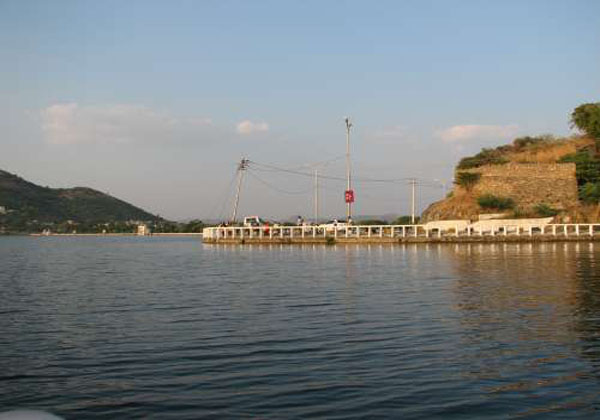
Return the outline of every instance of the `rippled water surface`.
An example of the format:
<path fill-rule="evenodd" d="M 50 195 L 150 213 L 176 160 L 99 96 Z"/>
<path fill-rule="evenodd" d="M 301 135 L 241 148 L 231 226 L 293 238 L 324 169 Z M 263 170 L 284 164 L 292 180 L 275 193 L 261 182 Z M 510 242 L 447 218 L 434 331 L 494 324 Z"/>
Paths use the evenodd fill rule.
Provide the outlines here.
<path fill-rule="evenodd" d="M 193 238 L 0 237 L 0 411 L 20 407 L 44 409 L 67 418 L 347 418 L 556 417 L 597 417 L 600 406 L 600 268 L 596 263 L 600 246 L 586 243 L 371 246 L 208 246 Z"/>

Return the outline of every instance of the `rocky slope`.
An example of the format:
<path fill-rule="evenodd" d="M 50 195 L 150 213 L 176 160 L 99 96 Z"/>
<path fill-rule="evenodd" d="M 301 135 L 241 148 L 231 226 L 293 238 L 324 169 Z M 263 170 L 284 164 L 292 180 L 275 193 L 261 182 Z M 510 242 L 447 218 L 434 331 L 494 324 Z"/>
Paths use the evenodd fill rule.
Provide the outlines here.
<path fill-rule="evenodd" d="M 581 136 L 557 139 L 550 136 L 517 138 L 510 144 L 491 149 L 484 149 L 477 155 L 463 158 L 456 167 L 454 188 L 448 197 L 429 206 L 423 213 L 422 221 L 462 219 L 478 220 L 480 214 L 503 213 L 510 217 L 519 217 L 556 216 L 557 220 L 585 222 L 598 220 L 598 198 L 595 194 L 595 187 L 600 192 L 600 161 L 596 156 L 593 139 Z"/>

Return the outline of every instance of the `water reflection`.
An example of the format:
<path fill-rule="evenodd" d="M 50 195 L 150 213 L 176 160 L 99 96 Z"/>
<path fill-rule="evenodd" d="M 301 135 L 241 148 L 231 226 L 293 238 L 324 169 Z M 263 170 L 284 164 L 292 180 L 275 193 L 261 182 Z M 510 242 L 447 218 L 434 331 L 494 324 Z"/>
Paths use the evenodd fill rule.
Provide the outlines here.
<path fill-rule="evenodd" d="M 600 377 L 600 269 L 596 263 L 596 254 L 594 244 L 590 244 L 586 247 L 583 243 L 575 261 L 575 277 L 577 285 L 577 304 L 574 309 L 575 329 L 580 340 L 581 352 L 582 356 L 589 360 L 593 371 L 596 376 Z"/>
<path fill-rule="evenodd" d="M 544 413 L 544 417 L 593 417 L 597 412 L 599 397 L 600 281 L 596 259 L 600 246 L 586 243 L 501 244 L 307 245 L 202 245 L 198 241 L 154 238 L 139 243 L 136 238 L 31 241 L 23 238 L 7 238 L 0 246 L 0 284 L 4 299 L 0 324 L 0 350 L 3 372 L 0 376 L 0 407 L 35 406 L 72 418 L 109 418 L 290 417 L 389 418 L 506 417 Z"/>
<path fill-rule="evenodd" d="M 578 357 L 579 353 L 598 367 L 598 341 L 600 334 L 600 284 L 594 258 L 599 250 L 592 244 L 552 243 L 530 244 L 482 244 L 456 245 L 448 259 L 456 272 L 453 293 L 454 304 L 462 329 L 462 341 L 470 369 L 464 371 L 465 378 L 482 383 L 486 392 L 502 394 L 507 397 L 516 393 L 533 397 L 541 392 L 549 392 L 563 385 L 571 386 L 572 392 L 563 392 L 554 404 L 535 408 L 523 406 L 522 414 L 563 410 L 576 405 L 587 405 L 582 399 L 580 379 L 589 374 L 589 369 Z M 529 372 L 525 378 L 522 372 Z"/>

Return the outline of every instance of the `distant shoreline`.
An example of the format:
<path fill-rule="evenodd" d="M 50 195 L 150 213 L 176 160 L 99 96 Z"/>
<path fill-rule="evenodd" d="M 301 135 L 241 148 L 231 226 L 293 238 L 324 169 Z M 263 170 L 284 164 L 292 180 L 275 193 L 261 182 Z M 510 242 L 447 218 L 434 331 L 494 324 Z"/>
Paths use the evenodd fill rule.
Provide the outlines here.
<path fill-rule="evenodd" d="M 135 233 L 54 233 L 46 235 L 39 233 L 31 233 L 29 234 L 26 233 L 22 234 L 9 234 L 5 236 L 21 236 L 44 237 L 81 237 L 85 236 L 92 237 L 118 237 L 125 236 L 140 237 L 167 236 L 198 237 L 202 237 L 202 233 L 154 233 L 150 235 L 139 235 Z"/>

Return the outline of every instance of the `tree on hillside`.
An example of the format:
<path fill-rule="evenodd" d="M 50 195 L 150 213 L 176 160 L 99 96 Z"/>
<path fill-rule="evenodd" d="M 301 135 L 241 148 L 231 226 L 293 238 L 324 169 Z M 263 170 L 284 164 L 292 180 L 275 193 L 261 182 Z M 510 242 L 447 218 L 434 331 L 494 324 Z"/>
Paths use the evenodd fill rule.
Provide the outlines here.
<path fill-rule="evenodd" d="M 194 219 L 187 223 L 188 224 L 183 224 L 180 229 L 180 231 L 188 233 L 201 233 L 203 229 L 206 225 L 200 220 Z"/>
<path fill-rule="evenodd" d="M 596 144 L 596 151 L 600 150 L 600 102 L 596 103 L 588 103 L 580 105 L 574 109 L 571 115 L 571 125 L 577 128 L 594 139 Z"/>

